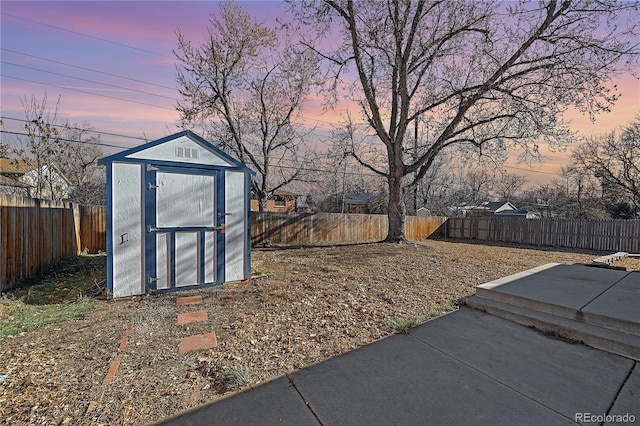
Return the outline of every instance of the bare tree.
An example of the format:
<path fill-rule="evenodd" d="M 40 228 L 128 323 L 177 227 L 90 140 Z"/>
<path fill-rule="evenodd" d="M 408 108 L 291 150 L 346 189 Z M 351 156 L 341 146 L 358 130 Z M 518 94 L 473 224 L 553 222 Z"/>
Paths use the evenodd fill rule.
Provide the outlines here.
<path fill-rule="evenodd" d="M 103 154 L 97 145 L 100 138 L 92 135 L 92 128 L 86 123 L 81 126 L 62 122 L 58 116 L 59 98 L 53 111 L 47 105 L 47 96 L 46 91 L 42 99 L 38 99 L 34 96 L 21 98 L 25 114 L 23 133 L 17 135 L 7 147 L 7 156 L 13 159 L 17 166 L 26 172 L 21 179 L 30 186 L 28 195 L 37 198 L 74 201 L 86 204 L 104 204 L 105 196 L 104 173 L 96 162 Z"/>
<path fill-rule="evenodd" d="M 636 211 L 640 212 L 640 116 L 638 116 L 618 134 L 614 132 L 600 137 L 593 137 L 575 149 L 572 155 L 572 167 L 591 171 L 595 177 L 599 179 L 603 187 L 618 191 L 621 197 L 633 205 Z"/>
<path fill-rule="evenodd" d="M 181 115 L 183 126 L 199 126 L 224 150 L 232 154 L 240 161 L 257 172 L 257 179 L 252 179 L 252 188 L 259 202 L 260 209 L 265 210 L 268 197 L 280 188 L 299 178 L 305 163 L 302 158 L 305 136 L 292 123 L 300 115 L 302 103 L 308 95 L 318 73 L 312 55 L 298 52 L 289 43 L 287 37 L 278 38 L 277 32 L 251 19 L 249 15 L 231 1 L 220 5 L 220 16 L 211 15 L 207 40 L 197 49 L 178 31 L 178 51 L 174 52 L 179 61 L 177 68 L 177 80 L 183 101 L 178 103 L 177 108 Z"/>
<path fill-rule="evenodd" d="M 60 140 L 60 145 L 55 160 L 71 185 L 69 192 L 69 200 L 86 205 L 104 205 L 106 201 L 105 179 L 104 168 L 98 165 L 98 161 L 104 154 L 97 144 L 100 136 L 95 136 L 93 129 L 88 123 L 68 125 L 64 127 L 64 138 Z"/>
<path fill-rule="evenodd" d="M 25 114 L 24 127 L 24 136 L 15 139 L 10 149 L 10 157 L 16 161 L 16 165 L 23 162 L 29 184 L 33 187 L 29 192 L 32 197 L 39 198 L 49 198 L 55 200 L 66 198 L 66 194 L 64 182 L 59 182 L 62 178 L 56 167 L 55 159 L 58 154 L 59 140 L 62 136 L 58 123 L 58 115 L 59 97 L 52 112 L 47 106 L 47 95 L 45 91 L 41 101 L 34 96 L 30 98 L 24 97 L 20 98 Z"/>
<path fill-rule="evenodd" d="M 602 205 L 601 189 L 599 184 L 590 171 L 576 164 L 572 164 L 568 166 L 561 168 L 560 179 L 554 179 L 552 183 L 558 190 L 558 194 L 563 194 L 564 205 L 563 212 L 563 217 L 586 219 L 594 219 L 606 217 L 603 212 Z"/>
<path fill-rule="evenodd" d="M 527 181 L 526 176 L 504 172 L 495 180 L 494 187 L 502 200 L 509 201 L 513 201 L 516 197 L 520 195 Z"/>
<path fill-rule="evenodd" d="M 291 1 L 298 15 L 316 30 L 306 41 L 331 67 L 330 101 L 349 96 L 358 101 L 366 126 L 382 143 L 386 159 L 385 163 L 370 163 L 356 152 L 351 154 L 371 170 L 385 177 L 389 188 L 389 227 L 386 241 L 403 241 L 404 216 L 403 177 L 415 173 L 413 183 L 422 179 L 442 152 L 454 146 L 484 154 L 501 153 L 510 148 L 519 147 L 525 157 L 537 156 L 539 143 L 562 144 L 571 135 L 561 117 L 567 106 L 572 105 L 592 116 L 607 109 L 619 96 L 607 86 L 623 67 L 634 68 L 639 49 L 629 41 L 640 20 L 632 18 L 615 22 L 621 13 L 636 16 L 635 4 L 610 1 L 550 0 L 499 4 L 493 1 L 355 0 Z M 422 137 L 418 159 L 405 146 L 416 119 L 428 126 L 428 137 Z M 626 29 L 613 24 L 630 24 Z"/>

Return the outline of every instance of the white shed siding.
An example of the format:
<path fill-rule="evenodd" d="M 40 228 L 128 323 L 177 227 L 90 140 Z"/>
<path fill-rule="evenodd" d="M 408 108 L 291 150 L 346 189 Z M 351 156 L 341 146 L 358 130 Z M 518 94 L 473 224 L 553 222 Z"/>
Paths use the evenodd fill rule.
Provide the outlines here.
<path fill-rule="evenodd" d="M 169 254 L 170 252 L 170 239 L 168 233 L 156 233 L 156 253 L 157 277 L 156 288 L 162 290 L 170 287 L 170 282 L 171 274 Z"/>
<path fill-rule="evenodd" d="M 144 209 L 142 199 L 142 165 L 136 164 L 112 163 L 112 170 L 112 229 L 112 237 L 113 245 L 118 248 L 113 251 L 113 272 L 114 292 L 113 297 L 122 297 L 144 293 L 144 266 L 143 268 L 144 258 L 142 251 L 144 234 L 143 229 L 144 217 L 143 219 Z"/>
<path fill-rule="evenodd" d="M 233 166 L 231 164 L 185 136 L 172 140 L 128 155 L 127 158 L 150 160 L 180 162 L 192 164 L 200 164 L 224 166 Z"/>
<path fill-rule="evenodd" d="M 158 172 L 156 179 L 157 188 L 156 193 L 157 204 L 156 227 L 195 227 L 200 226 L 211 227 L 215 226 L 215 200 L 214 196 L 215 180 L 214 176 Z"/>
<path fill-rule="evenodd" d="M 200 263 L 198 253 L 198 234 L 195 232 L 177 232 L 175 235 L 175 282 L 177 287 L 198 285 L 198 272 Z"/>
<path fill-rule="evenodd" d="M 245 174 L 241 172 L 226 171 L 225 179 L 226 179 L 225 191 L 226 207 L 225 211 L 226 215 L 225 251 L 225 281 L 233 281 L 245 279 L 245 266 L 247 249 L 246 245 L 247 237 L 247 210 L 245 206 L 245 196 L 246 192 L 245 183 Z"/>

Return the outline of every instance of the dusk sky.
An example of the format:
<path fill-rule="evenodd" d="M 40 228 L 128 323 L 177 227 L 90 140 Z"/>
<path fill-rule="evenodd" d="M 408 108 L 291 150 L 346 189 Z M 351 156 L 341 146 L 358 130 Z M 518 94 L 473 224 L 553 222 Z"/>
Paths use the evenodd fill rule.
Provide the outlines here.
<path fill-rule="evenodd" d="M 171 51 L 177 47 L 176 32 L 179 28 L 186 37 L 197 45 L 205 37 L 210 13 L 218 11 L 218 2 L 126 1 L 95 2 L 91 1 L 60 2 L 4 1 L 0 2 L 1 20 L 1 113 L 6 131 L 21 131 L 22 123 L 11 119 L 24 119 L 24 110 L 20 101 L 21 97 L 42 99 L 46 89 L 49 107 L 53 108 L 60 94 L 59 114 L 60 122 L 88 123 L 99 132 L 103 143 L 129 147 L 142 143 L 141 137 L 152 140 L 180 131 L 176 124 L 179 117 L 175 109 L 178 97 L 175 66 L 176 60 Z M 640 82 L 630 75 L 617 81 L 621 98 L 611 113 L 599 116 L 594 124 L 581 115 L 572 115 L 572 127 L 585 135 L 609 132 L 629 122 L 640 110 Z M 305 107 L 303 124 L 317 129 L 318 136 L 324 136 L 343 111 L 322 113 L 317 102 L 309 102 Z M 273 1 L 240 1 L 240 5 L 251 14 L 268 23 L 285 13 L 288 5 Z M 526 174 L 532 179 L 549 180 L 566 160 L 566 155 L 554 154 L 546 163 L 534 169 L 544 173 Z M 511 166 L 528 168 L 512 162 Z"/>

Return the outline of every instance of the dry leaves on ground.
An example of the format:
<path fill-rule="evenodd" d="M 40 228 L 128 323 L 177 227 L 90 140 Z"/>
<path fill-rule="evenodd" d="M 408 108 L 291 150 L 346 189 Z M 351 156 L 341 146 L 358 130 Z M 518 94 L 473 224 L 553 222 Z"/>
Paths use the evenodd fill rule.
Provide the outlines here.
<path fill-rule="evenodd" d="M 550 262 L 569 263 L 591 262 L 596 255 L 546 249 L 540 250 L 440 241 L 426 241 L 420 244 L 376 244 L 330 247 L 257 249 L 252 252 L 252 269 L 261 276 L 244 285 L 236 283 L 185 292 L 130 298 L 105 303 L 84 318 L 56 324 L 19 336 L 0 340 L 0 424 L 84 424 L 88 425 L 147 424 L 224 395 L 349 351 L 392 333 L 402 324 L 425 321 L 453 309 L 464 298 L 474 293 L 475 285 Z M 180 338 L 216 331 L 218 347 L 193 353 L 178 354 Z M 103 386 L 104 377 L 116 358 L 128 324 L 133 325 L 112 383 Z M 177 325 L 177 313 L 206 309 L 209 318 L 205 322 Z M 176 307 L 177 296 L 202 294 L 204 304 Z M 638 270 L 637 260 L 626 260 L 629 266 Z"/>

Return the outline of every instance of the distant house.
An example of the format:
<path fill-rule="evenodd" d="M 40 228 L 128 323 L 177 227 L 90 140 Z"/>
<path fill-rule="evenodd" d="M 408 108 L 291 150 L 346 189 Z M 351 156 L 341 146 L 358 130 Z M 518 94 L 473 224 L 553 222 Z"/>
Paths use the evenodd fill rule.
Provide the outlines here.
<path fill-rule="evenodd" d="M 20 177 L 30 170 L 32 166 L 31 166 L 30 162 L 5 158 L 0 158 L 0 193 L 10 195 L 14 195 L 29 196 L 29 190 L 31 186 L 20 181 Z"/>
<path fill-rule="evenodd" d="M 536 214 L 523 209 L 519 209 L 511 203 L 507 201 L 488 201 L 480 204 L 480 205 L 466 209 L 465 212 L 465 217 L 519 217 L 531 219 L 532 218 L 537 218 Z"/>
<path fill-rule="evenodd" d="M 345 195 L 344 201 L 345 209 L 346 214 L 347 213 L 369 214 L 369 204 L 373 202 L 377 199 L 377 195 Z"/>
<path fill-rule="evenodd" d="M 272 197 L 267 200 L 267 206 L 266 211 L 273 212 L 279 212 L 283 213 L 294 212 L 298 210 L 298 201 L 299 194 L 282 190 L 277 190 L 273 193 Z M 252 191 L 251 196 L 251 211 L 259 211 L 259 206 L 258 199 Z"/>
<path fill-rule="evenodd" d="M 514 205 L 507 201 L 488 201 L 480 204 L 480 205 L 470 208 L 466 209 L 465 214 L 466 217 L 475 217 L 492 216 L 501 212 L 514 211 L 518 210 Z"/>
<path fill-rule="evenodd" d="M 524 209 L 520 209 L 516 210 L 507 210 L 495 213 L 495 217 L 514 217 L 530 219 L 536 219 L 540 217 L 537 214 Z"/>
<path fill-rule="evenodd" d="M 71 187 L 70 183 L 67 178 L 54 167 L 42 165 L 38 168 L 37 163 L 32 161 L 19 160 L 4 158 L 0 158 L 0 192 L 5 194 L 25 196 L 34 198 L 63 200 L 69 198 L 69 194 Z M 40 182 L 40 188 L 38 188 L 38 182 Z"/>

